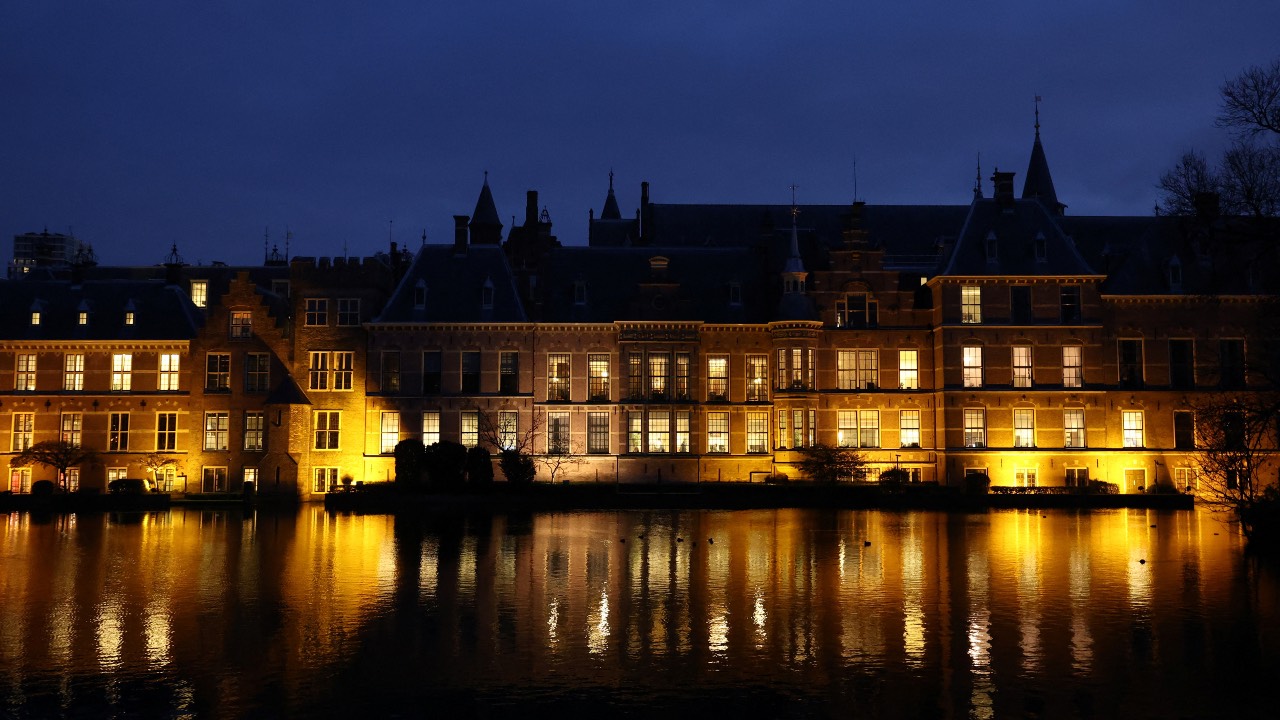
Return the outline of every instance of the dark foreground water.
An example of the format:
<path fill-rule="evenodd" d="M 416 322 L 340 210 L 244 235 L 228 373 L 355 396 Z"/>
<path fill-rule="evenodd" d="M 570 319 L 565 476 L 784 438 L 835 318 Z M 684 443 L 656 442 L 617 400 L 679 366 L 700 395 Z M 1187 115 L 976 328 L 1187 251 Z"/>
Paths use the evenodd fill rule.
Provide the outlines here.
<path fill-rule="evenodd" d="M 35 517 L 25 514 L 0 515 L 0 717 L 334 716 L 637 717 L 1275 717 L 1280 711 L 1280 578 L 1274 567 L 1243 557 L 1238 536 L 1208 513 L 1139 511 L 944 513 L 794 510 L 440 514 L 426 517 L 337 516 L 309 506 L 294 516 L 182 510 L 154 514 Z"/>

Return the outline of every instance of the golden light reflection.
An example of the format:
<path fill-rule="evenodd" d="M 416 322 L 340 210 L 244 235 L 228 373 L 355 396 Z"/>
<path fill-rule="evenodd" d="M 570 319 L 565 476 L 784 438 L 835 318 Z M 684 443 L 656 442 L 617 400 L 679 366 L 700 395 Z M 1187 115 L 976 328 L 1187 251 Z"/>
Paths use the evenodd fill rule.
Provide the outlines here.
<path fill-rule="evenodd" d="M 121 658 L 121 650 L 123 643 L 121 623 L 122 603 L 119 597 L 107 597 L 99 607 L 98 615 L 95 619 L 95 633 L 99 663 L 104 670 L 115 670 L 120 666 Z"/>
<path fill-rule="evenodd" d="M 995 689 L 990 664 L 990 653 L 992 638 L 990 624 L 989 593 L 989 568 L 986 555 L 971 551 L 967 557 L 967 574 L 969 601 L 967 625 L 968 654 L 973 680 L 970 702 L 970 716 L 984 720 L 994 717 L 993 694 Z"/>
<path fill-rule="evenodd" d="M 609 601 L 607 589 L 602 587 L 598 603 L 593 611 L 588 617 L 588 636 L 587 641 L 588 651 L 593 654 L 599 655 L 604 653 L 608 650 L 610 633 L 609 618 Z"/>
<path fill-rule="evenodd" d="M 1092 671 L 1092 655 L 1093 641 L 1087 617 L 1091 591 L 1091 573 L 1089 553 L 1085 547 L 1077 545 L 1072 547 L 1069 558 L 1068 590 L 1071 603 L 1071 633 L 1070 650 L 1072 669 L 1076 674 L 1086 674 Z"/>
<path fill-rule="evenodd" d="M 904 649 L 908 663 L 918 667 L 923 660 L 926 647 L 925 619 L 922 604 L 924 575 L 923 547 L 918 533 L 914 527 L 903 540 L 901 551 L 904 627 L 903 633 Z"/>

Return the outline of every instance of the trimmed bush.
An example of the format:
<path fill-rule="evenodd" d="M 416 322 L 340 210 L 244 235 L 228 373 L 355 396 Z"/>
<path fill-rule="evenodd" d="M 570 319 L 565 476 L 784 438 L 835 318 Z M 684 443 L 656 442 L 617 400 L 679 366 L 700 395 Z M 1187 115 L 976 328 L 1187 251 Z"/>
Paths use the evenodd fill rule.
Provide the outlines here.
<path fill-rule="evenodd" d="M 468 450 L 466 458 L 466 472 L 469 484 L 474 487 L 487 487 L 493 484 L 494 474 L 491 456 L 488 450 L 476 445 Z"/>
<path fill-rule="evenodd" d="M 506 479 L 512 486 L 526 486 L 531 485 L 536 475 L 536 467 L 531 457 L 517 450 L 502 450 L 499 459 L 499 464 Z"/>

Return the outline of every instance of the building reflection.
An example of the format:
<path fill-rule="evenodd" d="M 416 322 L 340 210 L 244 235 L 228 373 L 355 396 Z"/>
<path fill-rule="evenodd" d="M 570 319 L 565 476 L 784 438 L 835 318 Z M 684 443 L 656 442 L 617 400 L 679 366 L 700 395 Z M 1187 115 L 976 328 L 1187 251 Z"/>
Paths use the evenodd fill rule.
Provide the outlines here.
<path fill-rule="evenodd" d="M 1240 571 L 1235 541 L 1199 514 L 994 512 L 982 515 L 799 510 L 714 512 L 454 513 L 399 517 L 339 515 L 307 507 L 296 516 L 184 511 L 128 518 L 7 516 L 0 521 L 0 546 L 6 557 L 2 601 L 30 611 L 0 613 L 0 675 L 6 693 L 46 682 L 63 708 L 73 706 L 85 678 L 143 678 L 159 683 L 170 706 L 202 710 L 280 690 L 290 702 L 323 708 L 325 677 L 353 672 L 372 688 L 427 684 L 462 687 L 568 683 L 573 686 L 730 687 L 769 678 L 857 693 L 874 686 L 874 701 L 979 718 L 1024 713 L 1024 706 L 1002 707 L 1019 687 L 1041 685 L 1047 697 L 1065 677 L 1098 682 L 1134 660 L 1183 663 L 1202 653 L 1227 621 L 1204 608 L 1243 599 L 1217 597 Z"/>

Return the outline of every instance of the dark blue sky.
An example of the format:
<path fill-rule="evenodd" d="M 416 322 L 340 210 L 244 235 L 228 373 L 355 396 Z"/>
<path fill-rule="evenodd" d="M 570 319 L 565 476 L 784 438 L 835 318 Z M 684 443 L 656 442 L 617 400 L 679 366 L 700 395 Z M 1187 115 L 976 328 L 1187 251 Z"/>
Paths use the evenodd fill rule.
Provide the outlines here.
<path fill-rule="evenodd" d="M 8 0 L 0 10 L 0 138 L 0 238 L 7 256 L 13 234 L 47 228 L 89 240 L 104 263 L 159 263 L 173 241 L 189 262 L 260 263 L 266 227 L 276 242 L 292 227 L 294 255 L 364 254 L 385 248 L 391 219 L 396 240 L 415 248 L 424 227 L 432 243 L 450 240 L 453 214 L 471 214 L 485 169 L 505 224 L 523 214 L 525 190 L 538 189 L 562 243 L 585 243 L 588 208 L 601 209 L 612 167 L 624 216 L 638 207 L 639 181 L 649 180 L 654 202 L 787 202 L 793 181 L 804 203 L 843 203 L 851 198 L 856 157 L 859 195 L 869 203 L 967 203 L 980 151 L 985 178 L 995 166 L 1024 175 L 1032 138 L 1033 97 L 1041 94 L 1042 135 L 1060 198 L 1072 214 L 1149 214 L 1158 177 L 1188 147 L 1216 154 L 1227 137 L 1213 126 L 1220 84 L 1246 67 L 1279 57 L 1280 3 L 1268 0 L 1029 3 L 1024 0 L 877 3 L 756 1 L 623 3 L 231 1 L 111 2 Z"/>

